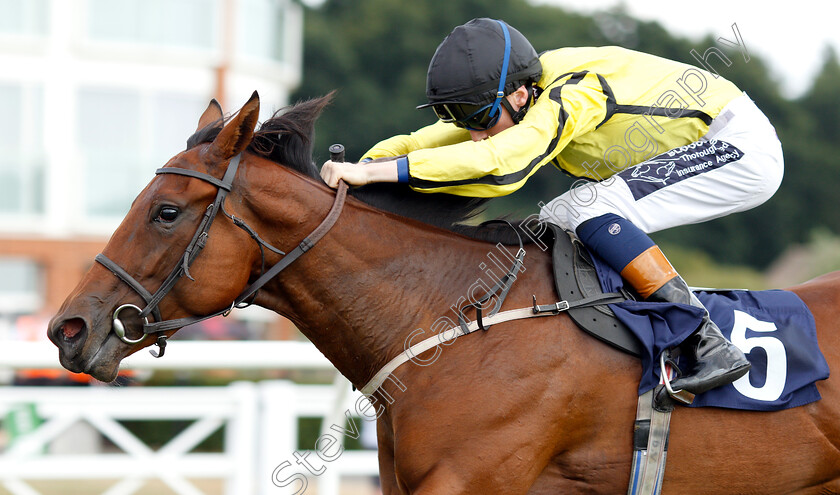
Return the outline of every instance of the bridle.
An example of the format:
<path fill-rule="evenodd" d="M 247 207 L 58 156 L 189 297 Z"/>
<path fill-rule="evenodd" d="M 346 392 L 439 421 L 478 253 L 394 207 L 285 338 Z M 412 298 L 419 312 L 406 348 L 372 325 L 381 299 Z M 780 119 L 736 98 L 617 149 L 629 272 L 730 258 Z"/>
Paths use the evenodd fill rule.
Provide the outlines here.
<path fill-rule="evenodd" d="M 118 264 L 101 253 L 95 257 L 95 261 L 103 265 L 142 297 L 146 305 L 143 309 L 133 304 L 123 304 L 116 309 L 113 315 L 113 330 L 120 340 L 128 344 L 135 344 L 144 340 L 148 335 L 157 333 L 156 344 L 161 352 L 150 351 L 154 357 L 163 357 L 166 345 L 166 331 L 176 329 L 220 315 L 226 316 L 235 308 L 243 308 L 249 306 L 258 290 L 318 242 L 332 227 L 338 219 L 344 204 L 348 187 L 346 183 L 340 182 L 333 205 L 325 219 L 288 254 L 268 244 L 241 219 L 227 213 L 224 207 L 225 198 L 230 191 L 241 159 L 241 153 L 232 158 L 224 175 L 221 180 L 208 174 L 188 169 L 169 167 L 157 169 L 155 175 L 174 174 L 199 179 L 216 186 L 218 190 L 214 202 L 208 206 L 198 227 L 180 260 L 153 295 Z M 181 278 L 185 276 L 194 281 L 188 270 L 207 242 L 210 228 L 219 211 L 232 220 L 236 226 L 246 231 L 258 244 L 262 258 L 261 275 L 238 295 L 229 307 L 208 315 L 202 316 L 163 320 L 160 313 L 159 304 Z M 125 309 L 134 309 L 143 320 L 143 336 L 137 339 L 131 339 L 126 336 L 125 327 L 118 315 Z M 265 271 L 265 248 L 283 256 L 281 260 Z M 150 314 L 155 322 L 148 321 Z"/>

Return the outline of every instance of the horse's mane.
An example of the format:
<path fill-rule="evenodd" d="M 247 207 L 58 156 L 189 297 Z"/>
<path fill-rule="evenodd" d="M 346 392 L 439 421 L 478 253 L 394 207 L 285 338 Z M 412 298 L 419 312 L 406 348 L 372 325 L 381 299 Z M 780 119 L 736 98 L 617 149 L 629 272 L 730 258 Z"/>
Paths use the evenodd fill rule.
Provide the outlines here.
<path fill-rule="evenodd" d="M 421 193 L 414 191 L 404 184 L 386 183 L 378 183 L 351 188 L 350 194 L 371 206 L 480 240 L 513 244 L 517 243 L 517 237 L 512 230 L 503 224 L 469 225 L 465 224 L 484 211 L 482 206 L 489 200 L 485 198 L 472 198 L 440 193 Z M 313 146 L 314 124 L 319 115 L 332 99 L 334 91 L 325 96 L 307 100 L 279 110 L 263 123 L 256 132 L 248 150 L 322 183 L 319 170 L 313 159 Z M 213 140 L 221 130 L 222 122 L 218 121 L 196 132 L 187 140 L 187 149 Z"/>

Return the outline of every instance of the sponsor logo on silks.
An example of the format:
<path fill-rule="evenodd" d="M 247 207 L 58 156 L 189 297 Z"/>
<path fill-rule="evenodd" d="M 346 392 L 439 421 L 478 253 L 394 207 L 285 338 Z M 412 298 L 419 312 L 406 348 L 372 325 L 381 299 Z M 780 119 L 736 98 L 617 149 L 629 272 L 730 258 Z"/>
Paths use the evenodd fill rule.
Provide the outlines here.
<path fill-rule="evenodd" d="M 742 158 L 743 154 L 740 150 L 731 144 L 724 141 L 714 140 L 699 141 L 671 150 L 623 171 L 618 174 L 627 184 L 635 199 L 638 200 L 662 188 L 700 174 L 719 168 L 728 163 L 736 161 Z"/>
<path fill-rule="evenodd" d="M 608 230 L 609 234 L 614 235 L 612 236 L 618 235 L 621 231 L 621 227 L 618 223 L 614 223 L 609 226 Z"/>

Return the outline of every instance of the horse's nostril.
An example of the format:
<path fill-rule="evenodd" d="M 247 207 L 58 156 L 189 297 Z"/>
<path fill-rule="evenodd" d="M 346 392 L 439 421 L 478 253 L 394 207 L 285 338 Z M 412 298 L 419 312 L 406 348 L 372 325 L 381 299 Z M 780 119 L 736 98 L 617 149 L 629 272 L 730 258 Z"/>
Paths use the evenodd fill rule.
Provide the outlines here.
<path fill-rule="evenodd" d="M 79 334 L 83 330 L 85 325 L 83 320 L 79 318 L 75 318 L 67 321 L 60 327 L 60 331 L 63 336 L 66 340 L 71 340 Z"/>

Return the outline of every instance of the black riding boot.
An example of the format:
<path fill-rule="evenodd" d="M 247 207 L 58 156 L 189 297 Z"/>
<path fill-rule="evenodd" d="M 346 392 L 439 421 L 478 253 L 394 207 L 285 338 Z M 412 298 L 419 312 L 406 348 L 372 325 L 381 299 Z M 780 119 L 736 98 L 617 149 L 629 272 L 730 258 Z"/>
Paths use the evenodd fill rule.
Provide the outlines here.
<path fill-rule="evenodd" d="M 699 328 L 684 341 L 680 346 L 694 362 L 693 367 L 681 377 L 673 381 L 671 385 L 674 390 L 685 390 L 694 394 L 698 394 L 731 383 L 746 374 L 751 366 L 743 352 L 724 337 L 717 326 L 710 318 L 707 310 L 705 316 Z M 694 295 L 681 277 L 676 276 L 650 295 L 646 300 L 660 302 L 671 302 L 687 304 L 705 309 L 701 302 Z"/>

